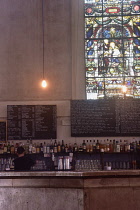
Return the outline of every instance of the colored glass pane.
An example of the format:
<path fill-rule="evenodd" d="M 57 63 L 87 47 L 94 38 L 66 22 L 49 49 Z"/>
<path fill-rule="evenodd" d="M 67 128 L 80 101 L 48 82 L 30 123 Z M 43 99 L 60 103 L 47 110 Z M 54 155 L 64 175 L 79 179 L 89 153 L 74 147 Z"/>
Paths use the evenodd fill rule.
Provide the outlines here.
<path fill-rule="evenodd" d="M 123 97 L 123 94 L 121 90 L 123 85 L 127 85 L 127 96 L 135 97 L 140 98 L 140 2 L 136 0 L 132 1 L 126 0 L 85 0 L 85 55 L 86 77 L 86 90 L 88 99 L 96 99 L 104 97 Z"/>

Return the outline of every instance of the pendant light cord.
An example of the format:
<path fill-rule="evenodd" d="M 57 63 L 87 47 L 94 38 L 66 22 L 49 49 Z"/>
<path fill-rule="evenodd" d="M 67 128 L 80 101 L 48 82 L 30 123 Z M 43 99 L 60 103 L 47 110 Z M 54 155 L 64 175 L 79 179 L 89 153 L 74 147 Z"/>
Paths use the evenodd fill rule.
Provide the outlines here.
<path fill-rule="evenodd" d="M 43 63 L 41 64 L 43 64 L 42 68 L 43 66 L 43 80 L 44 78 L 44 0 L 42 0 L 42 53 L 43 59 L 42 57 L 43 61 L 42 59 Z"/>

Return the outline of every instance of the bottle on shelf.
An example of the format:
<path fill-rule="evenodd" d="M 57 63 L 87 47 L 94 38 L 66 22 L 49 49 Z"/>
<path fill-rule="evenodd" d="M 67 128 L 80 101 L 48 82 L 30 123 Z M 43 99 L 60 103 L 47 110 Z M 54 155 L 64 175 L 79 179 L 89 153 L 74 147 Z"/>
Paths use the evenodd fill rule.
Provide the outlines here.
<path fill-rule="evenodd" d="M 97 152 L 96 151 L 96 143 L 94 138 L 92 146 L 93 150 L 93 153 Z"/>
<path fill-rule="evenodd" d="M 103 145 L 102 140 L 100 140 L 99 148 L 99 152 L 102 152 L 100 153 L 104 152 L 104 143 Z"/>
<path fill-rule="evenodd" d="M 78 146 L 76 142 L 75 142 L 73 147 L 73 151 L 74 153 L 78 152 Z"/>
<path fill-rule="evenodd" d="M 61 152 L 61 148 L 60 141 L 58 141 L 57 148 L 57 152 L 60 153 Z"/>
<path fill-rule="evenodd" d="M 134 152 L 138 151 L 137 150 L 137 142 L 133 137 L 133 142 Z"/>
<path fill-rule="evenodd" d="M 133 142 L 130 142 L 130 152 L 134 152 L 134 146 Z"/>
<path fill-rule="evenodd" d="M 30 138 L 29 149 L 29 154 L 33 153 L 32 152 L 32 140 Z"/>
<path fill-rule="evenodd" d="M 90 145 L 88 140 L 87 139 L 86 146 L 86 152 L 89 153 L 90 151 Z"/>
<path fill-rule="evenodd" d="M 44 142 L 43 147 L 43 154 L 46 154 L 47 153 L 47 149 L 46 142 Z"/>
<path fill-rule="evenodd" d="M 52 139 L 51 138 L 50 147 L 50 153 L 54 153 L 54 147 Z"/>
<path fill-rule="evenodd" d="M 83 148 L 81 143 L 78 150 L 80 153 L 83 152 Z"/>
<path fill-rule="evenodd" d="M 39 143 L 37 143 L 36 148 L 36 153 L 38 153 L 39 155 L 40 151 L 40 147 Z"/>
<path fill-rule="evenodd" d="M 124 144 L 120 138 L 120 152 L 124 152 Z"/>
<path fill-rule="evenodd" d="M 136 150 L 139 154 L 140 150 L 140 140 L 138 143 L 137 141 L 137 146 Z"/>
<path fill-rule="evenodd" d="M 1 143 L 0 146 L 0 154 L 3 154 L 4 152 L 4 144 Z"/>
<path fill-rule="evenodd" d="M 10 142 L 8 140 L 7 149 L 7 153 L 10 154 Z"/>
<path fill-rule="evenodd" d="M 25 153 L 28 154 L 29 154 L 29 141 L 28 139 L 25 145 Z"/>
<path fill-rule="evenodd" d="M 68 153 L 69 151 L 68 145 L 66 143 L 65 148 L 65 153 Z"/>
<path fill-rule="evenodd" d="M 106 151 L 107 153 L 110 152 L 110 148 L 109 139 L 107 139 L 106 144 Z"/>
<path fill-rule="evenodd" d="M 120 146 L 119 141 L 116 141 L 116 152 L 119 153 L 120 153 Z"/>
<path fill-rule="evenodd" d="M 73 149 L 71 143 L 69 143 L 68 152 L 71 153 L 73 152 Z"/>
<path fill-rule="evenodd" d="M 92 139 L 91 141 L 90 139 L 89 148 L 89 152 L 92 153 L 93 151 Z"/>
<path fill-rule="evenodd" d="M 47 143 L 46 148 L 46 153 L 49 154 L 50 154 L 50 145 L 51 144 Z"/>
<path fill-rule="evenodd" d="M 16 153 L 15 152 L 14 142 L 12 140 L 12 143 L 10 147 L 10 153 L 12 154 Z"/>
<path fill-rule="evenodd" d="M 115 154 L 116 150 L 116 142 L 114 138 L 113 143 L 113 151 Z"/>
<path fill-rule="evenodd" d="M 65 152 L 65 149 L 64 140 L 62 140 L 61 148 L 61 152 Z"/>
<path fill-rule="evenodd" d="M 113 144 L 111 139 L 109 142 L 109 152 L 112 153 L 113 151 Z"/>
<path fill-rule="evenodd" d="M 85 142 L 85 140 L 83 140 L 82 147 L 83 148 L 83 152 L 86 152 L 87 148 L 87 146 Z"/>
<path fill-rule="evenodd" d="M 32 146 L 32 153 L 35 154 L 36 152 L 36 143 L 33 143 Z"/>
<path fill-rule="evenodd" d="M 100 145 L 99 140 L 97 140 L 96 145 L 96 152 L 98 152 L 99 154 L 100 150 Z"/>
<path fill-rule="evenodd" d="M 125 140 L 124 151 L 126 152 L 130 152 L 130 142 L 129 144 L 127 140 Z"/>
<path fill-rule="evenodd" d="M 40 153 L 43 153 L 43 145 L 44 144 L 40 143 Z"/>
<path fill-rule="evenodd" d="M 54 146 L 54 153 L 57 153 L 57 141 L 55 139 Z"/>

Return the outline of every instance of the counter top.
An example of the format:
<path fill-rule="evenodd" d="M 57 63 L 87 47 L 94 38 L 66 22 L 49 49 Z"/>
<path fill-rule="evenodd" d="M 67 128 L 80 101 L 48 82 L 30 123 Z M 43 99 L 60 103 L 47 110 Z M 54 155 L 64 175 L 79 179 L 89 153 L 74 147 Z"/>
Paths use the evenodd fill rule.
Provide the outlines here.
<path fill-rule="evenodd" d="M 140 170 L 112 170 L 110 171 L 26 171 L 22 172 L 8 171 L 2 171 L 1 170 L 0 175 L 1 179 L 3 177 L 7 178 L 10 177 L 45 177 L 84 177 L 110 177 L 115 176 L 113 177 L 120 176 L 140 176 Z"/>

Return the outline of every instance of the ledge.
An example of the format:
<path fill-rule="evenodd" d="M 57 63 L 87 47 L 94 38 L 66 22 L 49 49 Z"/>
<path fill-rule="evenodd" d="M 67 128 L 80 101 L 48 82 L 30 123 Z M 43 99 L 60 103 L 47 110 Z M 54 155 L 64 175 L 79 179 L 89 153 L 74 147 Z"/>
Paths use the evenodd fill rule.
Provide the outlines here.
<path fill-rule="evenodd" d="M 8 171 L 4 171 L 0 172 L 0 177 L 3 178 L 12 178 L 33 177 L 68 177 L 84 177 L 82 178 L 90 177 L 88 178 L 95 177 L 113 177 L 132 176 L 140 176 L 140 170 L 112 170 L 110 171 L 83 171 L 85 172 L 79 171 L 80 172 L 76 171 L 27 171 L 22 172 Z"/>

